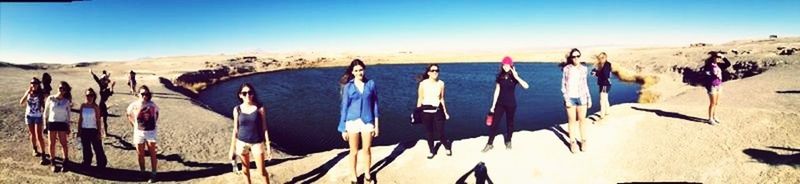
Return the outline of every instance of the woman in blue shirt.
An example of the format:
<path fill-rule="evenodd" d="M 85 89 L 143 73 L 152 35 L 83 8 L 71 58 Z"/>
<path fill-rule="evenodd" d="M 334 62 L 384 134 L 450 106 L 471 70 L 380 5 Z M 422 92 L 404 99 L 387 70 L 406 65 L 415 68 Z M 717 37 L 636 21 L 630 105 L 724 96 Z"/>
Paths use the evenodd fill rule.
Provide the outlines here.
<path fill-rule="evenodd" d="M 373 137 L 377 137 L 379 132 L 378 123 L 378 96 L 376 87 L 374 81 L 370 80 L 365 77 L 365 65 L 360 59 L 355 59 L 351 63 L 341 78 L 339 82 L 341 86 L 341 114 L 338 127 L 338 131 L 342 133 L 342 138 L 349 143 L 349 152 L 348 156 L 353 179 L 351 183 L 357 183 L 356 178 L 358 177 L 356 169 L 359 141 L 361 142 L 364 159 L 366 164 L 365 183 L 372 183 L 372 177 L 368 172 L 371 165 L 371 145 Z"/>

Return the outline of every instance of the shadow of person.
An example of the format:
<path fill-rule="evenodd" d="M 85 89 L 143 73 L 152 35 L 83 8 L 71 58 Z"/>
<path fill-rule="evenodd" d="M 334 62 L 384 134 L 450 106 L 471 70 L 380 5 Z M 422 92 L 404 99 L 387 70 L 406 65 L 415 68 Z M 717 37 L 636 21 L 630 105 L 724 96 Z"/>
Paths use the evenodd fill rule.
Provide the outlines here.
<path fill-rule="evenodd" d="M 321 178 L 334 166 L 341 160 L 346 156 L 347 156 L 349 151 L 343 151 L 328 161 L 324 163 L 318 167 L 304 174 L 295 177 L 290 181 L 286 183 L 313 183 Z"/>
<path fill-rule="evenodd" d="M 135 149 L 134 145 L 128 142 L 120 136 L 112 134 L 111 135 L 110 133 L 105 136 L 110 137 L 116 139 L 116 142 L 120 144 L 119 145 L 115 144 L 112 142 L 104 142 L 104 145 L 108 145 L 115 148 L 125 150 L 135 150 Z"/>
<path fill-rule="evenodd" d="M 469 176 L 470 174 L 474 173 L 475 181 L 476 184 L 487 184 L 485 183 L 493 184 L 493 182 L 489 176 L 488 175 L 488 170 L 484 162 L 479 162 L 475 167 L 460 177 L 455 183 L 458 184 L 467 184 L 466 180 Z"/>
<path fill-rule="evenodd" d="M 635 107 L 631 107 L 632 109 L 642 111 L 654 113 L 659 116 L 663 117 L 667 117 L 686 120 L 689 121 L 704 123 L 708 123 L 706 119 L 690 116 L 679 113 L 660 110 L 654 109 L 650 109 Z"/>
<path fill-rule="evenodd" d="M 793 152 L 795 153 L 791 154 L 787 154 L 783 155 L 778 153 L 774 151 L 750 148 L 743 150 L 743 153 L 748 155 L 753 159 L 759 162 L 774 166 L 784 165 L 796 167 L 800 167 L 800 149 L 781 147 L 770 146 L 769 148 L 777 150 L 781 150 Z"/>
<path fill-rule="evenodd" d="M 776 93 L 781 94 L 800 94 L 800 90 L 785 90 L 781 91 L 776 91 Z"/>
<path fill-rule="evenodd" d="M 546 129 L 552 132 L 553 132 L 564 145 L 566 149 L 568 149 L 570 148 L 569 143 L 568 139 L 567 141 L 568 133 L 568 132 L 562 128 L 563 127 L 556 125 L 554 125 Z"/>
<path fill-rule="evenodd" d="M 414 147 L 417 143 L 416 139 L 413 141 L 407 141 L 399 143 L 393 150 L 389 155 L 375 163 L 375 165 L 371 167 L 371 171 L 370 174 L 371 178 L 377 182 L 377 173 L 379 172 L 394 161 L 395 160 L 402 154 L 407 150 Z"/>

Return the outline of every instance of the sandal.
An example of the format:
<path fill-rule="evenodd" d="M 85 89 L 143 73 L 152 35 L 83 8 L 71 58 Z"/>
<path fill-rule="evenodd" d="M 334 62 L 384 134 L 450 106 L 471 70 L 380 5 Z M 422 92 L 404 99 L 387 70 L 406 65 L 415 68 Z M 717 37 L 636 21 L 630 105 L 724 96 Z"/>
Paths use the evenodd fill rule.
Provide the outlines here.
<path fill-rule="evenodd" d="M 578 152 L 578 144 L 577 146 L 575 141 L 571 141 L 570 143 L 569 141 L 570 150 L 573 154 L 577 152 Z"/>

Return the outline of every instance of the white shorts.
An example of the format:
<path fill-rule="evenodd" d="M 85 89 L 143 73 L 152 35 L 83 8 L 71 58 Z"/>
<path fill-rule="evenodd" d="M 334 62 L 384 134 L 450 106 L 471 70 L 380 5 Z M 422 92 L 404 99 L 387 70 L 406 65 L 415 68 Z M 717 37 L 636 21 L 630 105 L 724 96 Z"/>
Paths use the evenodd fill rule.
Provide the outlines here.
<path fill-rule="evenodd" d="M 258 143 L 248 143 L 237 139 L 236 142 L 236 146 L 235 150 L 236 154 L 240 155 L 244 155 L 248 154 L 252 152 L 253 155 L 257 155 L 261 154 L 265 152 L 264 142 Z"/>
<path fill-rule="evenodd" d="M 157 139 L 157 135 L 155 130 L 148 131 L 138 130 L 134 130 L 132 143 L 135 144 L 142 144 L 146 142 L 150 142 L 155 143 Z"/>
<path fill-rule="evenodd" d="M 363 122 L 363 120 L 359 118 L 359 119 L 352 120 L 348 121 L 345 122 L 345 128 L 346 132 L 350 133 L 367 132 L 372 132 L 374 129 L 374 125 Z"/>

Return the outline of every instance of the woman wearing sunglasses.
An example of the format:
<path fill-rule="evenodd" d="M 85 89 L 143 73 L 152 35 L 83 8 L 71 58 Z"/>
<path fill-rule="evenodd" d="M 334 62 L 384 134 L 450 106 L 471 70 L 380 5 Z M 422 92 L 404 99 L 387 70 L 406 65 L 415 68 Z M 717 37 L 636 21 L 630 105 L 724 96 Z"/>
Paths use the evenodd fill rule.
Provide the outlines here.
<path fill-rule="evenodd" d="M 489 128 L 489 138 L 487 143 L 482 152 L 487 152 L 492 149 L 495 136 L 497 132 L 497 128 L 504 113 L 506 117 L 506 133 L 504 136 L 504 141 L 507 150 L 512 148 L 511 140 L 514 129 L 514 121 L 516 109 L 516 103 L 515 90 L 518 83 L 523 89 L 528 89 L 529 86 L 527 82 L 520 77 L 514 66 L 513 61 L 509 56 L 504 57 L 495 81 L 495 90 L 493 96 L 493 101 L 492 106 L 489 110 L 493 115 L 493 123 Z"/>
<path fill-rule="evenodd" d="M 578 49 L 574 48 L 566 55 L 566 63 L 562 63 L 562 83 L 561 90 L 563 94 L 568 119 L 569 139 L 570 151 L 574 153 L 578 152 L 577 137 L 578 125 L 580 129 L 580 147 L 581 151 L 585 151 L 586 147 L 586 133 L 587 123 L 585 120 L 587 109 L 591 107 L 591 99 L 587 81 L 588 69 L 581 63 L 577 60 L 581 57 L 581 53 Z M 576 121 L 580 123 L 577 125 Z"/>
<path fill-rule="evenodd" d="M 452 155 L 451 145 L 445 136 L 444 126 L 445 120 L 449 119 L 450 117 L 445 104 L 445 82 L 439 79 L 440 69 L 437 64 L 431 64 L 426 68 L 426 72 L 421 75 L 418 90 L 418 97 L 416 107 L 423 110 L 422 121 L 426 129 L 427 141 L 430 153 L 427 159 L 432 159 L 436 154 L 434 143 L 435 134 L 438 134 L 438 138 L 441 144 L 445 147 L 447 157 Z"/>
<path fill-rule="evenodd" d="M 67 82 L 61 81 L 56 95 L 51 96 L 47 98 L 45 105 L 44 117 L 47 119 L 46 128 L 49 132 L 50 152 L 50 157 L 53 168 L 52 167 L 53 172 L 58 172 L 55 161 L 56 156 L 55 151 L 55 144 L 57 139 L 60 143 L 64 157 L 62 164 L 62 171 L 67 171 L 66 167 L 69 162 L 69 155 L 68 140 L 67 138 L 70 131 L 70 111 L 72 104 L 71 87 Z"/>
<path fill-rule="evenodd" d="M 25 122 L 28 128 L 29 136 L 32 146 L 34 156 L 41 156 L 44 163 L 45 159 L 45 145 L 43 135 L 43 123 L 42 119 L 44 106 L 45 94 L 41 87 L 41 82 L 35 76 L 30 82 L 30 84 L 26 92 L 20 100 L 19 103 L 26 106 L 25 115 Z M 40 148 L 42 152 L 38 152 Z"/>
<path fill-rule="evenodd" d="M 102 143 L 103 132 L 98 130 L 102 130 L 102 124 L 100 121 L 100 109 L 96 101 L 97 95 L 93 89 L 90 88 L 85 91 L 86 101 L 81 105 L 80 110 L 78 134 L 79 135 L 83 153 L 83 166 L 87 167 L 91 165 L 93 155 L 92 150 L 97 157 L 97 166 L 102 168 L 106 166 L 107 162 Z"/>
<path fill-rule="evenodd" d="M 157 169 L 157 159 L 156 155 L 157 143 L 156 145 L 157 137 L 156 124 L 159 117 L 159 107 L 152 101 L 152 94 L 150 90 L 146 85 L 142 85 L 138 90 L 138 99 L 130 104 L 127 109 L 127 116 L 130 124 L 133 128 L 133 138 L 132 143 L 136 145 L 137 155 L 139 165 L 141 173 L 145 173 L 144 158 L 145 145 L 149 152 L 151 163 L 151 176 L 149 182 L 154 182 L 156 177 Z"/>
<path fill-rule="evenodd" d="M 269 183 L 269 176 L 265 168 L 264 162 L 265 158 L 265 146 L 266 148 L 266 160 L 271 160 L 272 156 L 266 120 L 266 110 L 259 101 L 254 88 L 250 83 L 243 83 L 237 93 L 238 99 L 241 103 L 233 108 L 233 121 L 234 125 L 229 154 L 229 158 L 233 158 L 237 155 L 240 157 L 243 165 L 243 172 L 247 180 L 247 183 L 251 183 L 250 174 L 250 164 L 251 152 L 255 159 L 258 171 L 263 176 L 266 183 Z"/>
<path fill-rule="evenodd" d="M 339 82 L 341 86 L 341 111 L 340 120 L 338 126 L 338 131 L 342 133 L 342 138 L 349 143 L 349 152 L 348 157 L 350 161 L 348 167 L 352 175 L 351 183 L 357 183 L 357 164 L 359 159 L 363 159 L 365 171 L 364 175 L 365 183 L 372 183 L 372 177 L 369 172 L 371 165 L 371 151 L 372 139 L 378 136 L 379 132 L 378 119 L 379 115 L 378 106 L 378 94 L 376 85 L 374 81 L 366 78 L 365 73 L 366 66 L 363 61 L 355 58 L 350 64 L 345 71 Z M 359 143 L 361 144 L 363 154 L 363 158 L 358 157 Z"/>

